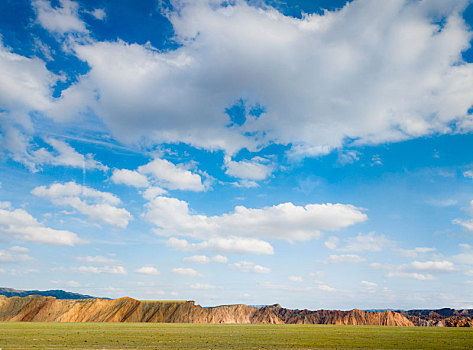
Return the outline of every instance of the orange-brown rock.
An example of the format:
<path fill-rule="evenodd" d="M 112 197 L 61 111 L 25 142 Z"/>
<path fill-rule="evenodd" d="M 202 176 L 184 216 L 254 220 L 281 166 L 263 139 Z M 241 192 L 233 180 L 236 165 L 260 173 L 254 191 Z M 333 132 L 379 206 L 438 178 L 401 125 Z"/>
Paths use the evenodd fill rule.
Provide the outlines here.
<path fill-rule="evenodd" d="M 206 308 L 200 306 L 191 301 L 176 302 L 156 301 L 140 301 L 130 298 L 122 298 L 113 300 L 99 299 L 75 300 L 59 300 L 53 297 L 30 296 L 26 297 L 14 297 L 8 298 L 0 295 L 0 321 L 72 322 L 156 322 L 179 323 L 250 323 L 273 324 L 329 324 L 413 326 L 413 323 L 401 314 L 389 311 L 381 312 L 365 312 L 357 309 L 349 311 L 335 311 L 323 310 L 315 311 L 286 309 L 276 305 L 257 308 L 245 305 L 228 305 Z"/>

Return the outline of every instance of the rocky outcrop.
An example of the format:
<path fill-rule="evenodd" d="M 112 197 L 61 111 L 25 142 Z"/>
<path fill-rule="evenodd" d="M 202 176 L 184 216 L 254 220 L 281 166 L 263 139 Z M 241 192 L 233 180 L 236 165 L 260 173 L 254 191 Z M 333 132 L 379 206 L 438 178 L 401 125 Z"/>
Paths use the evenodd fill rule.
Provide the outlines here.
<path fill-rule="evenodd" d="M 416 326 L 421 326 L 428 327 L 432 326 L 441 327 L 473 327 L 473 309 L 466 309 L 458 310 L 447 308 L 431 310 L 418 310 L 398 311 L 405 316 Z"/>
<path fill-rule="evenodd" d="M 412 322 L 402 315 L 398 313 L 390 311 L 376 312 L 367 312 L 356 309 L 348 311 L 330 310 L 320 310 L 316 311 L 304 310 L 293 310 L 282 308 L 278 305 L 265 307 L 260 310 L 268 309 L 286 324 L 327 324 L 350 325 L 373 325 L 396 326 L 413 326 Z"/>
<path fill-rule="evenodd" d="M 70 322 L 155 322 L 178 323 L 249 323 L 272 324 L 324 324 L 413 326 L 412 322 L 399 313 L 389 311 L 379 312 L 365 312 L 360 310 L 340 311 L 321 310 L 317 311 L 303 310 L 291 310 L 275 305 L 258 308 L 240 304 L 204 308 L 191 301 L 176 302 L 154 301 L 140 301 L 130 298 L 122 298 L 113 300 L 99 299 L 77 300 L 59 300 L 53 297 L 30 296 L 26 297 L 14 297 L 8 298 L 0 295 L 0 321 Z"/>

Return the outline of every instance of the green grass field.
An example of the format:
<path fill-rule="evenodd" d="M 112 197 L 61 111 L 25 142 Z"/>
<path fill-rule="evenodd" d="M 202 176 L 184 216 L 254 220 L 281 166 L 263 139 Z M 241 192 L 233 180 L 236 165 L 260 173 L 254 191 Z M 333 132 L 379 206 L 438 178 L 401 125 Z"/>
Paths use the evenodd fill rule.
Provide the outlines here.
<path fill-rule="evenodd" d="M 219 349 L 358 349 L 364 348 L 379 349 L 473 349 L 473 329 L 463 328 L 425 328 L 403 327 L 349 326 L 303 325 L 251 325 L 179 324 L 125 323 L 21 323 L 1 322 L 0 327 L 0 346 L 1 350 L 14 349 Z"/>

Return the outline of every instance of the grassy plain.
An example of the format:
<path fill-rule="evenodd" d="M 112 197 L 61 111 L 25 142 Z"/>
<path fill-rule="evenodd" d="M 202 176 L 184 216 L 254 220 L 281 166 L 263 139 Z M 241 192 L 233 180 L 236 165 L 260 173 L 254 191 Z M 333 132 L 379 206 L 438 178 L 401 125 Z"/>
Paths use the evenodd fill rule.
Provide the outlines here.
<path fill-rule="evenodd" d="M 403 327 L 307 325 L 272 325 L 198 324 L 114 323 L 26 323 L 0 322 L 0 346 L 1 350 L 16 349 L 207 349 L 379 349 L 473 349 L 473 329 L 463 328 L 425 328 Z"/>

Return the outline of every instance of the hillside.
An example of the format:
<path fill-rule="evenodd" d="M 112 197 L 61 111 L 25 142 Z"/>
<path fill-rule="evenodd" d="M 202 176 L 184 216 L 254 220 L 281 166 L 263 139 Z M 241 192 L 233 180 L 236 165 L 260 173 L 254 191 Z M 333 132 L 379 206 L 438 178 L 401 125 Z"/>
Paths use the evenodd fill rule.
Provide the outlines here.
<path fill-rule="evenodd" d="M 413 326 L 413 323 L 401 314 L 389 311 L 381 312 L 365 312 L 360 310 L 342 311 L 319 310 L 319 311 L 285 309 L 277 305 L 268 306 L 257 308 L 245 305 L 228 305 L 206 308 L 200 306 L 191 301 L 176 302 L 140 301 L 130 298 L 123 298 L 111 300 L 99 299 L 67 300 L 60 300 L 53 297 L 30 296 L 24 297 L 10 297 L 0 296 L 0 321 L 70 322 L 155 322 L 178 323 L 248 323 L 271 324 L 325 324 Z"/>
<path fill-rule="evenodd" d="M 445 308 L 441 309 L 425 309 L 402 311 L 397 311 L 405 316 L 417 326 L 436 326 L 440 327 L 444 326 L 449 327 L 473 327 L 473 309 L 467 309 L 457 310 L 449 308 Z"/>
<path fill-rule="evenodd" d="M 73 300 L 84 299 L 95 299 L 96 297 L 88 295 L 84 295 L 82 294 L 69 292 L 62 290 L 48 290 L 44 291 L 34 290 L 19 290 L 11 288 L 0 288 L 0 295 L 3 295 L 7 297 L 11 297 L 16 296 L 23 297 L 32 295 L 47 296 L 55 297 L 57 299 Z M 107 297 L 103 299 L 108 299 Z"/>

